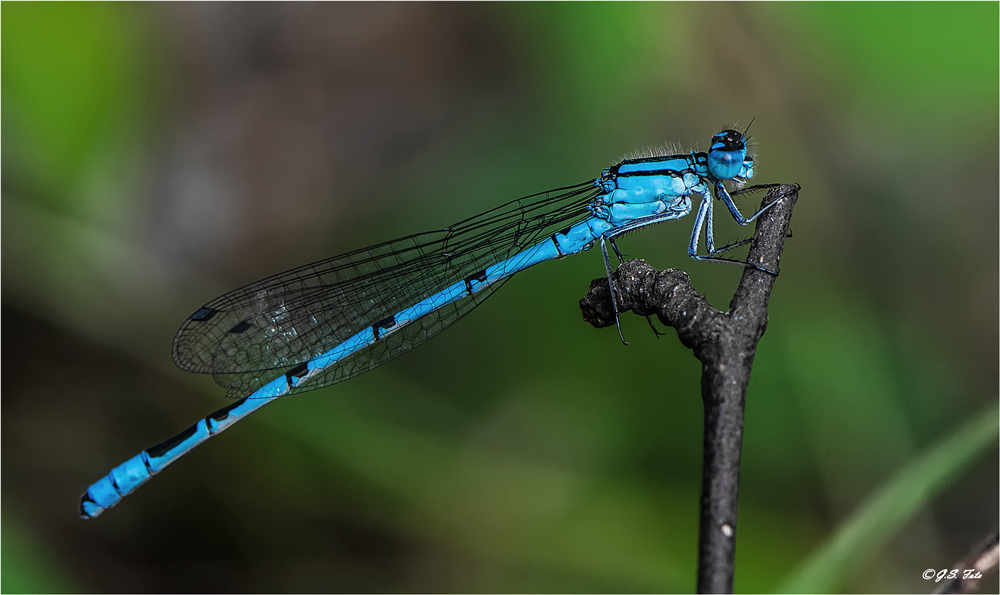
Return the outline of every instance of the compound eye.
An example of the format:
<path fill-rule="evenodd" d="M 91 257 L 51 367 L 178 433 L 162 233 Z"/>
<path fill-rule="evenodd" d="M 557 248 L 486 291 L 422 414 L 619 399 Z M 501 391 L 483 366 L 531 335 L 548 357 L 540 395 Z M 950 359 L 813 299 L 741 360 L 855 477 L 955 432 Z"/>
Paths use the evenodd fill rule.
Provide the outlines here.
<path fill-rule="evenodd" d="M 732 179 L 738 175 L 743 164 L 744 158 L 743 152 L 739 151 L 727 151 L 718 150 L 709 152 L 708 162 L 710 173 L 716 178 L 720 180 Z"/>

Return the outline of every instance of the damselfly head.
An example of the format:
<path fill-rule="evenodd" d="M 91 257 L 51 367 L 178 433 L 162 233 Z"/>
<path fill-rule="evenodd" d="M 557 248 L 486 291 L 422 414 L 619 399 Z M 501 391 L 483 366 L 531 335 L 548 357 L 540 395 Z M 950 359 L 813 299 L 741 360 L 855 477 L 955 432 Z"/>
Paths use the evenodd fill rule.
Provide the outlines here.
<path fill-rule="evenodd" d="M 739 176 L 745 162 L 747 150 L 745 139 L 743 134 L 735 130 L 724 130 L 713 136 L 711 146 L 708 155 L 708 165 L 710 173 L 719 180 L 727 180 Z"/>

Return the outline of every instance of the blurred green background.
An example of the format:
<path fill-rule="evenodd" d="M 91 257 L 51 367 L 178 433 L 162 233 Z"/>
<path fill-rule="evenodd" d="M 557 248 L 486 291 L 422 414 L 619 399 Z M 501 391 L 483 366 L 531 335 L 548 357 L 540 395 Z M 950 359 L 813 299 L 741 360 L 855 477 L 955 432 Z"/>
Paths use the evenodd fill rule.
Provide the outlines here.
<path fill-rule="evenodd" d="M 189 592 L 692 591 L 695 585 L 702 418 L 698 363 L 670 332 L 658 341 L 635 315 L 623 321 L 631 346 L 582 322 L 577 302 L 603 269 L 598 251 L 530 269 L 450 331 L 370 375 L 276 403 L 193 453 L 95 522 L 76 519 L 78 495 L 113 466 L 226 404 L 212 380 L 175 370 L 169 351 L 175 329 L 197 307 L 223 292 L 275 272 L 405 234 L 438 228 L 519 196 L 592 178 L 633 149 L 670 143 L 701 150 L 722 126 L 753 123 L 758 182 L 797 182 L 803 185 L 748 395 L 735 587 L 739 591 L 930 592 L 923 570 L 951 568 L 998 523 L 998 36 L 997 3 L 684 4 L 2 4 L 3 591 Z M 683 267 L 717 308 L 726 309 L 741 271 L 686 258 L 690 219 L 627 236 L 618 246 L 660 268 Z"/>

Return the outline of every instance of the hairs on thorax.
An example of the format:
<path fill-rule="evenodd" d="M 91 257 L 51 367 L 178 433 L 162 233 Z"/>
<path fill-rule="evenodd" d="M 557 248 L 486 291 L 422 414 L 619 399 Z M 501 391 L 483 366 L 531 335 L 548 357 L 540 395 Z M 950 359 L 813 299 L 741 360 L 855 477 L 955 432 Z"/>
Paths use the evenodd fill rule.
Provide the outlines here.
<path fill-rule="evenodd" d="M 620 160 L 627 160 L 673 156 L 685 156 L 693 152 L 699 152 L 699 144 L 695 143 L 692 149 L 686 151 L 683 145 L 675 141 L 668 141 L 657 145 L 648 145 L 625 153 Z M 756 140 L 750 136 L 746 136 L 747 155 L 754 159 L 755 164 L 760 162 L 756 156 Z M 731 130 L 744 131 L 737 123 L 727 123 L 715 129 L 714 133 L 724 130 Z"/>

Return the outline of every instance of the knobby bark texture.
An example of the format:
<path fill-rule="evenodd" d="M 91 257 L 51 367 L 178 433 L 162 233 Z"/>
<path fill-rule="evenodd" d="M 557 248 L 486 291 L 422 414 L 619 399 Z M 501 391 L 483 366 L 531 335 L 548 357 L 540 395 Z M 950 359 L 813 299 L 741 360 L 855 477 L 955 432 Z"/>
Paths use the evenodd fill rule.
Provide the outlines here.
<path fill-rule="evenodd" d="M 761 204 L 777 203 L 758 218 L 742 278 L 726 314 L 715 309 L 691 286 L 688 274 L 676 269 L 660 271 L 638 259 L 624 262 L 613 275 L 619 313 L 631 312 L 644 316 L 655 315 L 665 325 L 675 328 L 682 344 L 691 349 L 702 365 L 702 397 L 705 408 L 698 578 L 698 591 L 702 593 L 731 593 L 733 584 L 739 476 L 746 392 L 757 346 L 767 326 L 767 306 L 779 269 L 780 258 L 799 188 L 791 184 L 771 187 Z M 587 295 L 580 303 L 586 321 L 597 327 L 613 326 L 616 322 L 608 279 L 593 280 Z"/>

